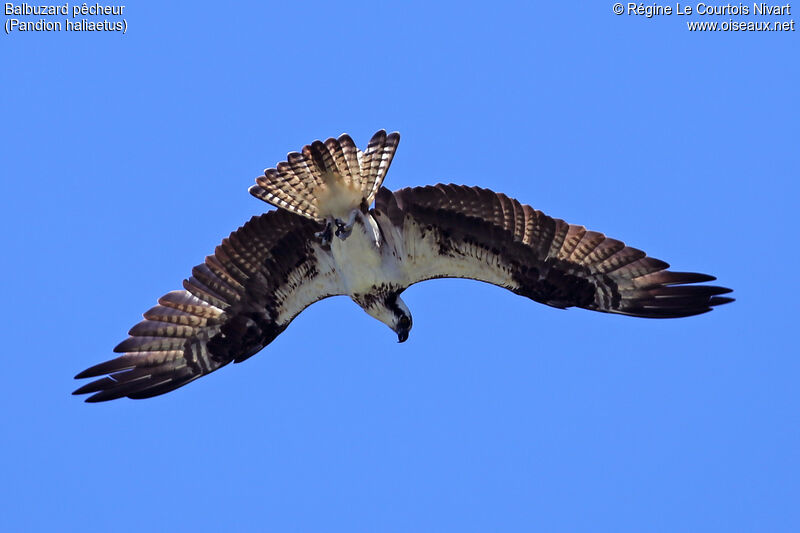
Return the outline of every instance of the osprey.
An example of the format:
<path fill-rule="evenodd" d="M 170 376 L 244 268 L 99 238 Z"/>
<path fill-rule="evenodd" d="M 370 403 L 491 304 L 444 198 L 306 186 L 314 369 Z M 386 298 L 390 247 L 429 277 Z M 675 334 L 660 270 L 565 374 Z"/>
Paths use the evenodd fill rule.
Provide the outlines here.
<path fill-rule="evenodd" d="M 674 318 L 702 314 L 733 299 L 721 296 L 731 289 L 695 284 L 716 279 L 706 274 L 667 271 L 668 264 L 597 232 L 550 217 L 510 197 L 484 188 L 442 184 L 389 191 L 381 186 L 399 143 L 399 133 L 376 132 L 362 153 L 347 134 L 312 143 L 264 173 L 249 190 L 252 195 L 279 208 L 253 218 L 229 236 L 183 283 L 184 290 L 169 292 L 129 332 L 130 336 L 113 350 L 122 356 L 82 371 L 75 378 L 102 377 L 77 389 L 74 394 L 94 393 L 85 401 L 98 402 L 124 397 L 142 399 L 166 393 L 233 362 L 243 362 L 273 341 L 305 307 L 330 296 L 345 295 L 396 333 L 399 342 L 405 342 L 413 325 L 411 312 L 399 295 L 412 284 L 433 278 L 469 278 L 491 283 L 544 304 L 561 309 L 574 306 L 597 311 L 650 318 Z"/>

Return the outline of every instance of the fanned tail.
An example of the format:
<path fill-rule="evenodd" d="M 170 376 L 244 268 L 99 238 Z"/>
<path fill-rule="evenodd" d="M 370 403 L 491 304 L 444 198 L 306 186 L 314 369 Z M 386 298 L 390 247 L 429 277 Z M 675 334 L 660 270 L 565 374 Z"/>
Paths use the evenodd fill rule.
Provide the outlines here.
<path fill-rule="evenodd" d="M 302 216 L 321 222 L 330 216 L 345 220 L 352 210 L 361 207 L 366 208 L 371 205 L 385 177 L 399 143 L 399 132 L 388 134 L 383 129 L 374 134 L 365 151 L 359 151 L 349 134 L 342 134 L 338 139 L 330 138 L 323 142 L 318 140 L 304 147 L 300 153 L 296 152 L 289 153 L 286 161 L 280 163 L 274 168 L 266 169 L 263 176 L 256 178 L 256 184 L 248 189 L 252 195 L 264 201 Z"/>

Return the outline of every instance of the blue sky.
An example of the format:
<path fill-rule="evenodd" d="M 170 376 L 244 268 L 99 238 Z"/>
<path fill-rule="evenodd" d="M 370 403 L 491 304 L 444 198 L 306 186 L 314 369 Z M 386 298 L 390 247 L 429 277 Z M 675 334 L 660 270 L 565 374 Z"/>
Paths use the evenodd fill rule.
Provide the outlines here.
<path fill-rule="evenodd" d="M 796 340 L 798 164 L 798 33 L 688 32 L 684 16 L 615 16 L 610 2 L 445 4 L 317 3 L 155 3 L 126 5 L 127 34 L 54 32 L 2 35 L 2 183 L 4 369 L 0 376 L 3 421 L 0 529 L 7 531 L 99 530 L 380 531 L 543 531 L 554 532 L 797 531 L 800 527 L 800 410 Z M 88 405 L 72 395 L 74 373 L 112 356 L 111 349 L 159 296 L 179 285 L 224 236 L 268 207 L 246 193 L 256 175 L 314 139 L 350 133 L 361 146 L 380 128 L 402 132 L 401 144 L 385 184 L 391 188 L 443 182 L 488 186 L 558 217 L 619 238 L 683 270 L 714 273 L 738 301 L 700 317 L 663 322 L 548 308 L 479 282 L 444 280 L 413 286 L 403 295 L 414 315 L 414 330 L 406 344 L 344 297 L 313 305 L 261 354 L 157 399 Z"/>

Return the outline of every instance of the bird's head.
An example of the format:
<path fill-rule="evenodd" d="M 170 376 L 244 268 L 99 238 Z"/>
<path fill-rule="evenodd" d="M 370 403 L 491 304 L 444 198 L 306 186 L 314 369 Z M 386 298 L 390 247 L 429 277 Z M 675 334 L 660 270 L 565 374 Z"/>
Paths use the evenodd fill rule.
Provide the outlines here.
<path fill-rule="evenodd" d="M 413 324 L 413 320 L 409 309 L 399 295 L 401 291 L 393 291 L 384 293 L 375 293 L 354 299 L 368 314 L 390 327 L 398 335 L 398 342 L 404 342 L 408 339 L 409 333 Z"/>

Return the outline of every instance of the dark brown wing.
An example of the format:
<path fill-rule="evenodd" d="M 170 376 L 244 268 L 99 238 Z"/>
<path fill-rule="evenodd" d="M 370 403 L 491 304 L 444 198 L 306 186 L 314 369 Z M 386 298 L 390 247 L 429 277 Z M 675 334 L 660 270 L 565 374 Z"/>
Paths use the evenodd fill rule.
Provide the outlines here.
<path fill-rule="evenodd" d="M 99 402 L 127 396 L 136 399 L 155 396 L 178 388 L 233 361 L 240 362 L 258 352 L 284 330 L 295 316 L 309 305 L 323 298 L 341 293 L 338 277 L 329 267 L 328 250 L 321 247 L 313 234 L 322 228 L 316 222 L 280 209 L 254 218 L 225 239 L 205 261 L 193 269 L 191 278 L 183 282 L 185 290 L 169 292 L 158 300 L 159 305 L 144 313 L 144 319 L 129 331 L 130 336 L 113 350 L 124 355 L 81 372 L 76 378 L 105 376 L 78 389 L 73 394 L 95 393 L 86 401 Z"/>
<path fill-rule="evenodd" d="M 403 262 L 411 284 L 422 280 L 443 277 L 472 278 L 496 284 L 539 302 L 559 308 L 575 306 L 598 311 L 652 318 L 670 318 L 690 316 L 710 311 L 713 307 L 733 300 L 719 295 L 732 292 L 724 287 L 692 284 L 711 281 L 716 278 L 704 274 L 667 271 L 669 265 L 619 241 L 548 216 L 503 194 L 475 187 L 439 184 L 435 186 L 401 189 L 393 193 L 382 188 L 377 197 L 375 211 L 383 226 L 402 227 Z"/>

